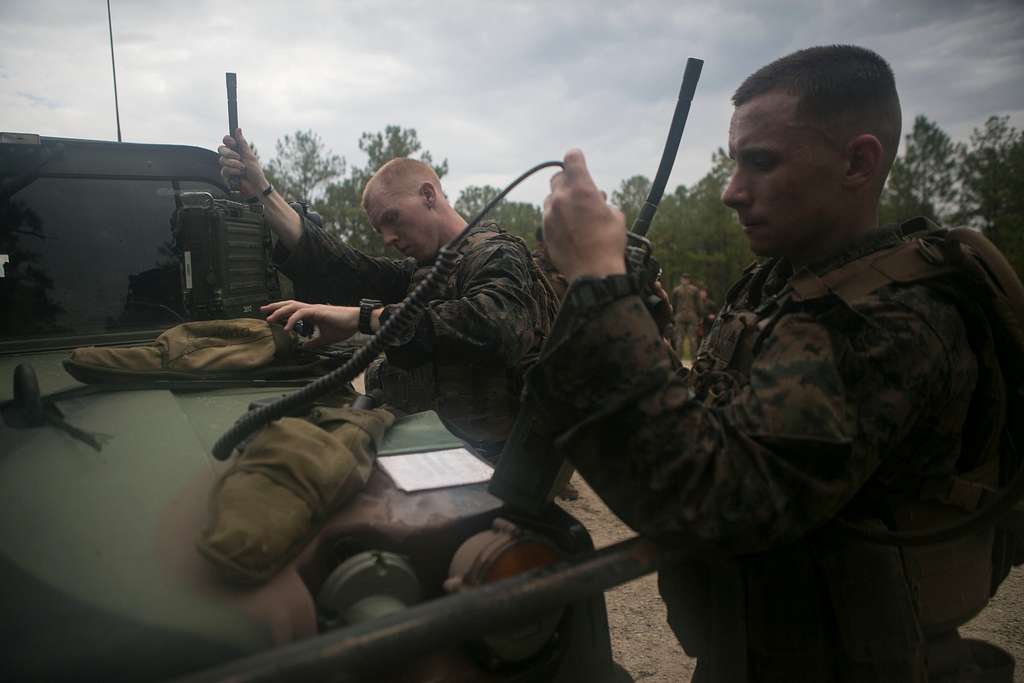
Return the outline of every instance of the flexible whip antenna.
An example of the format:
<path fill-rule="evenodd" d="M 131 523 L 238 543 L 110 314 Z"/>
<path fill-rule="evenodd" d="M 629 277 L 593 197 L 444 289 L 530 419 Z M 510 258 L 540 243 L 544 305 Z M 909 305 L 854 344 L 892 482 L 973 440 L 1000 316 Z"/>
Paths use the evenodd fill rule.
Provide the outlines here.
<path fill-rule="evenodd" d="M 697 84 L 702 70 L 703 60 L 690 57 L 687 61 L 679 94 L 660 164 L 649 194 L 631 228 L 631 232 L 642 236 L 646 235 L 661 200 L 675 161 L 681 139 Z"/>

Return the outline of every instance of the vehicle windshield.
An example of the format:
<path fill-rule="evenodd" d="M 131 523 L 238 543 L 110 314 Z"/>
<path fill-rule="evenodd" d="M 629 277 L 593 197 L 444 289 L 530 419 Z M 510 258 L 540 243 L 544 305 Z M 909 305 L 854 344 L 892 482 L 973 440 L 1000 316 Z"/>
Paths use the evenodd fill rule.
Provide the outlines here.
<path fill-rule="evenodd" d="M 177 192 L 204 191 L 223 198 L 222 190 L 209 183 L 150 179 L 42 176 L 0 199 L 0 342 L 35 339 L 61 337 L 79 337 L 166 327 L 184 320 L 179 263 L 173 249 L 172 228 Z"/>

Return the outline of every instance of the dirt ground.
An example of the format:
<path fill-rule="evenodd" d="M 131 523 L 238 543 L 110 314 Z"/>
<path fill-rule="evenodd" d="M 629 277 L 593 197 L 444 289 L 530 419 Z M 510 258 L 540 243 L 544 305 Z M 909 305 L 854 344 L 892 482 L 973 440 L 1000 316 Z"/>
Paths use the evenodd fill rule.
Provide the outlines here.
<path fill-rule="evenodd" d="M 666 622 L 665 608 L 658 594 L 655 576 L 651 575 L 616 588 L 606 594 L 606 599 L 615 659 L 640 683 L 675 683 L 688 680 L 695 664 L 682 650 Z M 964 635 L 989 641 L 1010 651 L 1020 663 L 1024 663 L 1024 570 L 1015 570 L 1003 584 L 999 592 L 982 613 L 962 629 Z M 600 500 L 577 474 L 572 482 L 581 495 L 576 501 L 558 501 L 584 524 L 598 547 L 606 546 L 634 535 Z M 1018 664 L 1015 681 L 1024 683 L 1024 664 Z"/>

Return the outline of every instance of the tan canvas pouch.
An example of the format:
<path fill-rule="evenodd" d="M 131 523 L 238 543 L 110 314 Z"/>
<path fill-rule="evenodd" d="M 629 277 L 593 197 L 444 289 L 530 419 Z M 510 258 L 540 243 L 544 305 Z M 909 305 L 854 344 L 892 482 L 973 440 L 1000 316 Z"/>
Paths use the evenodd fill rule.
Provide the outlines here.
<path fill-rule="evenodd" d="M 299 374 L 313 363 L 296 359 L 297 337 L 280 326 L 263 320 L 243 318 L 231 320 L 200 321 L 181 324 L 164 332 L 151 344 L 132 347 L 86 347 L 75 349 L 64 363 L 65 369 L 78 380 L 87 383 L 118 382 L 137 380 L 142 378 L 178 379 L 233 377 L 245 376 L 253 378 Z"/>
<path fill-rule="evenodd" d="M 364 410 L 342 407 L 315 406 L 306 418 L 283 418 L 265 427 L 248 442 L 211 493 L 209 524 L 198 541 L 198 549 L 230 580 L 253 583 L 265 582 L 293 558 L 318 530 L 320 523 L 362 488 L 370 476 L 379 441 L 394 421 L 394 415 L 385 409 Z"/>

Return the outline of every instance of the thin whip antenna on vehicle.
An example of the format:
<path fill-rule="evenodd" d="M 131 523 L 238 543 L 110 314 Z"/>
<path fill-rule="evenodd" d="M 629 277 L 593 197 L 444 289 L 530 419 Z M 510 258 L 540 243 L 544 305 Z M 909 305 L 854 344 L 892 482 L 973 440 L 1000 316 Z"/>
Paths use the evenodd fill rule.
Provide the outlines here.
<path fill-rule="evenodd" d="M 119 111 L 117 87 L 116 76 L 116 69 L 114 57 L 114 52 L 112 26 L 110 4 L 110 0 L 107 0 L 108 22 L 108 29 L 110 44 L 113 81 L 115 105 L 115 112 L 117 131 L 117 138 L 118 142 L 122 142 L 122 137 L 119 116 Z"/>

